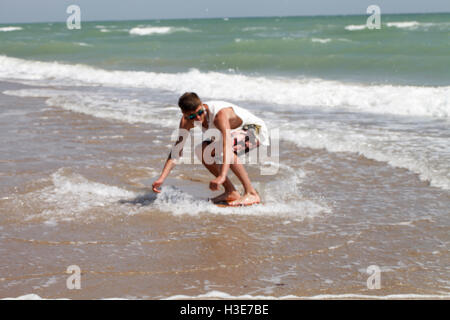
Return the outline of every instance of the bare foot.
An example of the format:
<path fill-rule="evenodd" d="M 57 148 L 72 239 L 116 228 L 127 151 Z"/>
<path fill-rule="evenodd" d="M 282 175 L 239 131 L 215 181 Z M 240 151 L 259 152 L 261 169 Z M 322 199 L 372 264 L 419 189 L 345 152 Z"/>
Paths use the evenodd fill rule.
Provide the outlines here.
<path fill-rule="evenodd" d="M 215 203 L 224 202 L 235 201 L 239 199 L 241 197 L 238 191 L 234 191 L 230 192 L 225 192 L 222 194 L 218 196 L 211 199 L 212 202 Z"/>
<path fill-rule="evenodd" d="M 261 202 L 260 198 L 258 194 L 253 194 L 247 193 L 239 199 L 237 200 L 232 201 L 228 201 L 228 205 L 231 206 L 247 206 L 260 203 Z"/>

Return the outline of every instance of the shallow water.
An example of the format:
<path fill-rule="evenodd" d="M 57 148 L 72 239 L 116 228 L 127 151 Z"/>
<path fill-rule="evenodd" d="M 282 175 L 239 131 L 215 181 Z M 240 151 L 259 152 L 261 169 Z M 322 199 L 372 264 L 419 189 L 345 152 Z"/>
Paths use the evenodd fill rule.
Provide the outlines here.
<path fill-rule="evenodd" d="M 84 23 L 82 33 L 69 33 L 62 24 L 0 26 L 0 256 L 0 297 L 76 298 L 228 298 L 236 297 L 315 298 L 449 298 L 450 125 L 450 81 L 446 63 L 448 15 L 387 15 L 380 34 L 364 29 L 365 17 L 341 17 L 242 19 L 189 21 Z M 275 175 L 261 175 L 261 165 L 247 165 L 251 180 L 263 199 L 263 204 L 247 208 L 219 208 L 206 201 L 215 194 L 206 188 L 212 177 L 201 165 L 181 164 L 175 168 L 158 196 L 151 192 L 151 184 L 158 176 L 171 147 L 171 135 L 179 120 L 178 96 L 186 91 L 197 91 L 204 101 L 222 99 L 240 105 L 264 119 L 271 130 L 279 130 L 280 136 L 278 170 Z M 76 264 L 82 269 L 81 290 L 68 290 L 66 268 Z M 368 266 L 379 266 L 381 289 L 367 288 Z M 187 47 L 184 56 L 172 50 L 181 46 Z M 241 187 L 234 175 L 229 175 L 236 186 Z"/>
<path fill-rule="evenodd" d="M 385 296 L 402 294 L 445 295 L 448 291 L 448 209 L 450 202 L 447 191 L 434 187 L 409 170 L 393 167 L 385 162 L 372 160 L 352 152 L 330 152 L 325 149 L 302 147 L 293 142 L 282 140 L 280 147 L 280 168 L 277 176 L 260 176 L 257 166 L 251 166 L 249 172 L 263 199 L 263 204 L 252 208 L 218 208 L 205 201 L 211 194 L 206 185 L 211 177 L 201 165 L 181 165 L 175 168 L 162 193 L 156 197 L 150 190 L 151 183 L 161 168 L 170 144 L 170 129 L 145 123 L 129 124 L 123 121 L 104 119 L 47 105 L 43 98 L 20 98 L 2 95 L 0 100 L 2 105 L 1 130 L 6 143 L 2 146 L 0 215 L 2 264 L 0 268 L 0 291 L 2 297 L 15 297 L 31 293 L 47 298 L 106 298 L 111 297 L 144 298 L 165 298 L 182 295 L 193 297 L 215 291 L 218 296 L 241 296 L 306 297 L 327 294 L 335 295 L 352 294 Z M 82 271 L 82 290 L 67 290 L 65 269 L 70 265 L 79 265 Z M 366 268 L 375 264 L 381 268 L 381 290 L 368 290 Z M 2 83 L 3 89 L 24 90 L 24 85 Z"/>

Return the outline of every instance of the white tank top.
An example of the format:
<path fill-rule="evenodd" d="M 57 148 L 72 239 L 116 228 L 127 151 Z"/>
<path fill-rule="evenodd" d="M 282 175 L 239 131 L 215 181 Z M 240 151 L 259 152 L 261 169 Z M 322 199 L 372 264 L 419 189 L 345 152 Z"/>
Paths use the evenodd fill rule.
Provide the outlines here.
<path fill-rule="evenodd" d="M 233 130 L 241 129 L 245 125 L 255 124 L 261 127 L 259 131 L 259 139 L 261 144 L 268 146 L 269 144 L 269 136 L 267 127 L 264 121 L 247 110 L 243 108 L 228 102 L 222 101 L 207 101 L 203 103 L 209 106 L 210 115 L 208 121 L 208 125 L 210 129 L 217 129 L 214 124 L 215 117 L 220 110 L 224 108 L 232 107 L 235 113 L 242 121 L 242 126 Z"/>

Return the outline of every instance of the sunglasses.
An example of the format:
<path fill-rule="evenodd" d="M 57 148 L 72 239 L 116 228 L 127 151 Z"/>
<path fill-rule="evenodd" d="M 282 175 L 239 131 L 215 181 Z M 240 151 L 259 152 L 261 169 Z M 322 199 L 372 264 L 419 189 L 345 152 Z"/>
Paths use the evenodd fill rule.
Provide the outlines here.
<path fill-rule="evenodd" d="M 195 119 L 197 116 L 201 116 L 205 111 L 206 110 L 202 108 L 202 110 L 201 108 L 198 112 L 191 114 L 190 115 L 185 117 L 186 119 L 191 120 Z"/>

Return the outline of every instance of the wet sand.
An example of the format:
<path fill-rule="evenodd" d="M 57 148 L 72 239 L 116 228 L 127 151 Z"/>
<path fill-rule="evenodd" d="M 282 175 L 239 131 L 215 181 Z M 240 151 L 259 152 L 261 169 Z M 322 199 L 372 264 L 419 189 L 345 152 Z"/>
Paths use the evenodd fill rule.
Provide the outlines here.
<path fill-rule="evenodd" d="M 450 200 L 448 191 L 432 187 L 413 173 L 352 153 L 336 153 L 300 147 L 282 140 L 280 159 L 282 166 L 277 176 L 260 176 L 257 166 L 251 166 L 248 171 L 263 199 L 263 204 L 255 208 L 221 209 L 206 203 L 205 198 L 215 195 L 206 188 L 211 176 L 201 165 L 181 165 L 174 169 L 163 193 L 157 196 L 150 191 L 151 183 L 159 174 L 169 150 L 170 130 L 153 125 L 107 120 L 46 105 L 43 98 L 19 98 L 0 94 L 0 131 L 3 142 L 0 149 L 0 299 L 33 293 L 45 298 L 93 299 L 98 298 L 127 298 L 160 299 L 180 295 L 194 297 L 213 291 L 218 291 L 234 296 L 310 297 L 320 295 L 372 295 L 380 297 L 391 295 L 421 295 L 449 297 L 449 214 Z M 66 268 L 76 264 L 82 269 L 81 290 L 68 290 Z M 367 266 L 376 265 L 381 268 L 381 289 L 367 289 Z M 0 91 L 21 89 L 28 86 L 2 82 Z"/>

